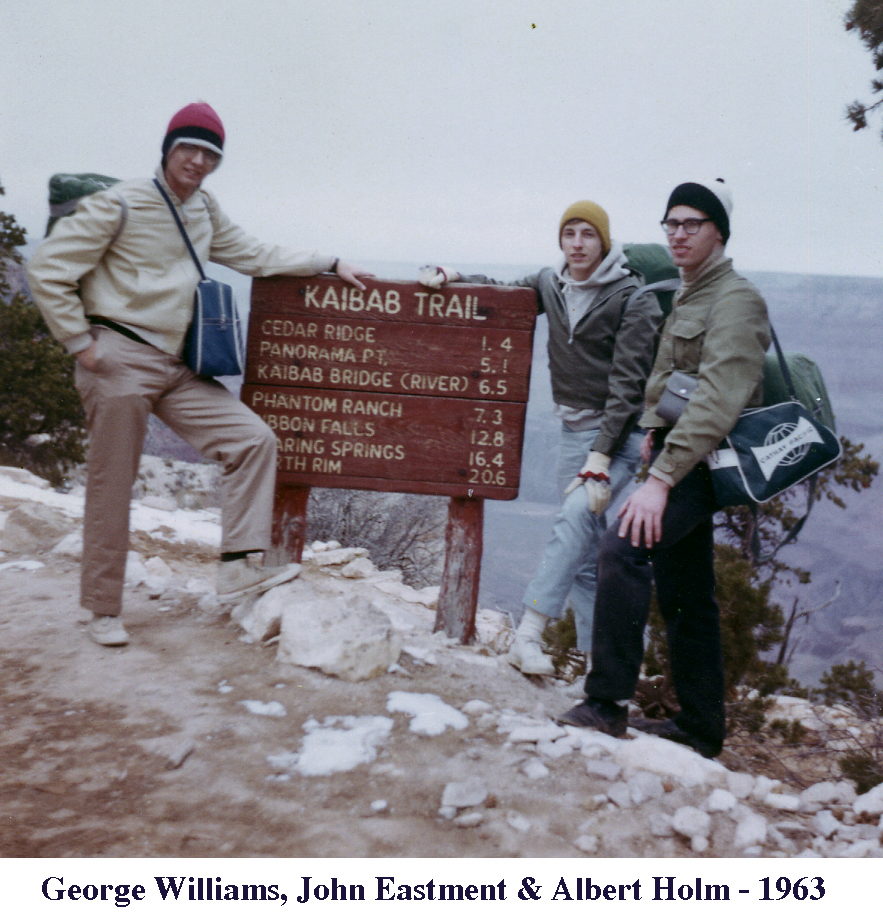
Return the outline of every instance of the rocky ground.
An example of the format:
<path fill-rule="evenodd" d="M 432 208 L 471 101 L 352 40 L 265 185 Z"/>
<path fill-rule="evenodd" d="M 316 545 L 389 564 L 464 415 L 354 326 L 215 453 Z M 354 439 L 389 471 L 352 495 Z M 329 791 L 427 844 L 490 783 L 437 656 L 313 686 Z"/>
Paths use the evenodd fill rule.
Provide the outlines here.
<path fill-rule="evenodd" d="M 125 619 L 133 641 L 124 649 L 103 649 L 89 640 L 77 601 L 81 487 L 61 494 L 24 472 L 0 469 L 1 626 L 0 855 L 7 857 L 419 857 L 573 857 L 882 856 L 883 787 L 857 797 L 853 785 L 806 774 L 802 785 L 784 763 L 758 764 L 749 748 L 729 745 L 717 761 L 634 731 L 624 740 L 557 726 L 552 719 L 579 698 L 579 688 L 559 680 L 528 680 L 505 662 L 510 629 L 499 613 L 479 612 L 479 641 L 464 648 L 434 630 L 436 590 L 411 590 L 395 572 L 380 572 L 358 548 L 311 547 L 298 580 L 233 609 L 219 605 L 213 591 L 218 528 L 210 468 L 145 460 L 135 500 Z M 823 713 L 784 699 L 777 706 L 787 721 L 801 720 L 813 735 L 836 724 L 846 736 L 866 733 L 854 716 L 842 711 Z"/>

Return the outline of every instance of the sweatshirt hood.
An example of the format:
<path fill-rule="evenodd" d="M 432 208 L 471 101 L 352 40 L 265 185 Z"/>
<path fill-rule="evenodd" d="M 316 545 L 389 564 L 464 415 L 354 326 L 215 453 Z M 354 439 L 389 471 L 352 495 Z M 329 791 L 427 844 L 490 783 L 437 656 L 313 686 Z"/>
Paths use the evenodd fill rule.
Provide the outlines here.
<path fill-rule="evenodd" d="M 627 258 L 620 243 L 612 240 L 610 250 L 596 269 L 589 278 L 583 281 L 573 280 L 565 262 L 558 274 L 559 281 L 565 286 L 576 289 L 586 289 L 599 288 L 613 282 L 618 281 L 630 275 L 627 265 Z"/>

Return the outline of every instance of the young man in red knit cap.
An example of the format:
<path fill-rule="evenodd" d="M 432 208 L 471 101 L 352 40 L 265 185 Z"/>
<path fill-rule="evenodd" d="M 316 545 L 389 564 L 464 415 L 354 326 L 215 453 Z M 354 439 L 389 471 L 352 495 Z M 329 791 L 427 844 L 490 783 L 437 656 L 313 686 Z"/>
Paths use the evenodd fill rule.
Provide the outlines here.
<path fill-rule="evenodd" d="M 153 179 L 128 180 L 82 200 L 74 214 L 59 220 L 27 266 L 33 297 L 54 336 L 76 357 L 76 384 L 86 411 L 89 438 L 80 604 L 93 613 L 89 633 L 100 645 L 121 646 L 129 640 L 120 618 L 128 543 L 131 489 L 138 470 L 149 414 L 154 414 L 189 444 L 222 467 L 222 533 L 217 595 L 228 602 L 295 578 L 300 566 L 264 567 L 248 556 L 269 548 L 276 469 L 276 441 L 272 430 L 218 381 L 197 377 L 181 360 L 184 337 L 192 316 L 198 271 L 185 246 L 169 206 Z M 186 106 L 171 118 L 162 146 L 162 162 L 155 175 L 179 213 L 200 263 L 215 262 L 251 276 L 331 272 L 363 290 L 366 272 L 334 257 L 264 244 L 231 222 L 202 183 L 221 163 L 225 137 L 223 124 L 211 105 L 201 102 Z"/>

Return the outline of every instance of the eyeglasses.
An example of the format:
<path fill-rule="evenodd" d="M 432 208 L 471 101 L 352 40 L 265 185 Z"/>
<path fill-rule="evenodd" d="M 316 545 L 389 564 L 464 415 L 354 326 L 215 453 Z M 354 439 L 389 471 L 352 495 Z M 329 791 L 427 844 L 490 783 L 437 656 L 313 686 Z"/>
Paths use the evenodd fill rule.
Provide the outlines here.
<path fill-rule="evenodd" d="M 660 222 L 667 235 L 674 236 L 682 226 L 687 235 L 695 235 L 699 230 L 702 224 L 713 219 L 707 218 L 689 218 L 683 221 L 679 221 L 672 219 L 667 219 Z"/>
<path fill-rule="evenodd" d="M 220 155 L 213 151 L 200 145 L 196 145 L 180 141 L 176 148 L 189 158 L 195 158 L 199 153 L 203 155 L 206 164 L 213 167 L 217 165 L 221 159 Z"/>

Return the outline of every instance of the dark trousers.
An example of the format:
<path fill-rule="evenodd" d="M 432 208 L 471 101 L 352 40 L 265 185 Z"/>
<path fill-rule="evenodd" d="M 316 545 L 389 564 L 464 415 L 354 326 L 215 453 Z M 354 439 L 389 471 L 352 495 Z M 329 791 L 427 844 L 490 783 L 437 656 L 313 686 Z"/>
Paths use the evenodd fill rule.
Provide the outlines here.
<path fill-rule="evenodd" d="M 719 615 L 715 594 L 712 517 L 717 510 L 708 467 L 702 462 L 671 490 L 663 516 L 661 542 L 651 549 L 631 547 L 630 538 L 618 538 L 618 522 L 611 526 L 601 539 L 597 568 L 598 583 L 593 632 L 592 667 L 584 683 L 588 697 L 615 701 L 630 699 L 634 694 L 643 657 L 643 639 L 655 580 L 658 604 L 666 627 L 671 673 L 681 710 L 676 724 L 708 741 L 722 741 L 725 735 L 724 684 Z"/>

